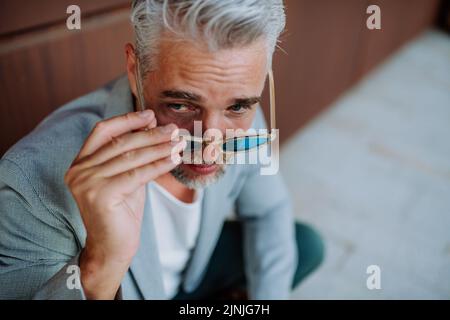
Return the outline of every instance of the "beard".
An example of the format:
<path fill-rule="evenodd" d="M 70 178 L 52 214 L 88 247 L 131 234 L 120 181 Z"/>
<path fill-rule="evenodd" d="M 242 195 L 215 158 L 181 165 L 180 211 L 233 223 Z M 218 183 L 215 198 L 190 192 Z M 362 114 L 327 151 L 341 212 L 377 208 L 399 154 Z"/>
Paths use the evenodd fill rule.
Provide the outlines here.
<path fill-rule="evenodd" d="M 182 165 L 178 165 L 177 167 L 170 171 L 170 172 L 176 179 L 187 187 L 191 189 L 201 189 L 207 186 L 216 182 L 224 175 L 226 170 L 224 164 L 220 164 L 222 165 L 217 165 L 218 167 L 215 172 L 207 175 L 202 175 L 193 173 L 182 167 Z"/>

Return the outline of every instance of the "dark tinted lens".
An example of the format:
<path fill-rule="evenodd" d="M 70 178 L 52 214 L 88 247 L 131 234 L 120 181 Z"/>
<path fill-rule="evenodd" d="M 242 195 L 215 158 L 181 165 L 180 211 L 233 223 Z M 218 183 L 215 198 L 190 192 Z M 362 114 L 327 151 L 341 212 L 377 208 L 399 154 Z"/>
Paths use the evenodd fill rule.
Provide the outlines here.
<path fill-rule="evenodd" d="M 189 151 L 193 152 L 194 151 L 201 150 L 203 146 L 202 142 L 190 140 L 186 141 L 188 142 L 186 147 L 185 152 L 189 152 Z"/>
<path fill-rule="evenodd" d="M 223 148 L 224 152 L 230 152 L 247 151 L 260 146 L 267 143 L 268 141 L 268 137 L 266 136 L 242 136 L 244 137 L 239 137 L 228 140 L 223 144 Z"/>

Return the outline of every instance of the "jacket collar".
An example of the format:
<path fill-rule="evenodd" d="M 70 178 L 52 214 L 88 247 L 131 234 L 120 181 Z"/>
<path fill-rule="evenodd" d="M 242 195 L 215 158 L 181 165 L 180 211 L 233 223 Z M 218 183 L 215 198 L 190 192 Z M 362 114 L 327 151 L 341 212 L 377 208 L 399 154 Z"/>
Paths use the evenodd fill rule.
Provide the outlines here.
<path fill-rule="evenodd" d="M 122 76 L 115 80 L 106 86 L 106 90 L 109 90 L 110 93 L 105 105 L 104 115 L 104 119 L 107 119 L 116 116 L 125 114 L 134 111 L 134 107 L 132 95 L 129 84 L 127 76 Z"/>

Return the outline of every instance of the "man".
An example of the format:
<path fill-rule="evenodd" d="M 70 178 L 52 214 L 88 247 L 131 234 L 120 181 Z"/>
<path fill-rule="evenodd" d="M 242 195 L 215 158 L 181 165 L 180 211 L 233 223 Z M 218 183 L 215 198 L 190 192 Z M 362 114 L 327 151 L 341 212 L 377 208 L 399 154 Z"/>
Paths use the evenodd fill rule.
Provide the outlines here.
<path fill-rule="evenodd" d="M 253 1 L 221 0 L 173 1 L 133 1 L 131 17 L 136 36 L 136 45 L 126 44 L 127 75 L 102 89 L 72 102 L 53 113 L 32 132 L 5 154 L 0 164 L 0 298 L 74 299 L 188 299 L 221 297 L 230 292 L 245 291 L 251 299 L 288 299 L 290 289 L 319 264 L 322 256 L 321 242 L 313 230 L 303 225 L 294 226 L 292 210 L 286 190 L 279 175 L 261 175 L 257 165 L 227 165 L 211 161 L 195 164 L 179 163 L 186 144 L 184 140 L 174 143 L 172 138 L 181 128 L 193 133 L 195 121 L 201 121 L 202 130 L 217 129 L 224 133 L 228 129 L 244 129 L 263 127 L 264 121 L 258 105 L 278 37 L 284 26 L 284 9 L 280 0 Z M 236 211 L 237 221 L 224 222 L 231 209 Z M 139 89 L 142 84 L 143 104 L 138 103 Z"/>

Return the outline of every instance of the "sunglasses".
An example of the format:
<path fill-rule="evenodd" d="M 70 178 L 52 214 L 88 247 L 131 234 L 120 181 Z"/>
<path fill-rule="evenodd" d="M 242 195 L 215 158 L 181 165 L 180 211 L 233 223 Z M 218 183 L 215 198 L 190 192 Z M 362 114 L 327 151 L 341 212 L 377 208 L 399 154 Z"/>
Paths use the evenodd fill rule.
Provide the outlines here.
<path fill-rule="evenodd" d="M 216 144 L 218 148 L 217 149 L 225 155 L 235 155 L 233 154 L 248 152 L 269 144 L 276 139 L 275 106 L 275 90 L 273 73 L 271 69 L 268 72 L 270 99 L 270 128 L 267 133 L 251 134 L 243 134 L 222 140 L 220 139 L 214 141 L 210 141 L 200 137 L 189 135 L 182 135 L 181 138 L 187 141 L 187 149 L 184 151 L 193 150 L 200 150 L 208 144 Z M 146 110 L 143 92 L 141 72 L 138 59 L 136 62 L 136 73 L 135 71 L 136 81 L 138 106 L 139 110 Z"/>

